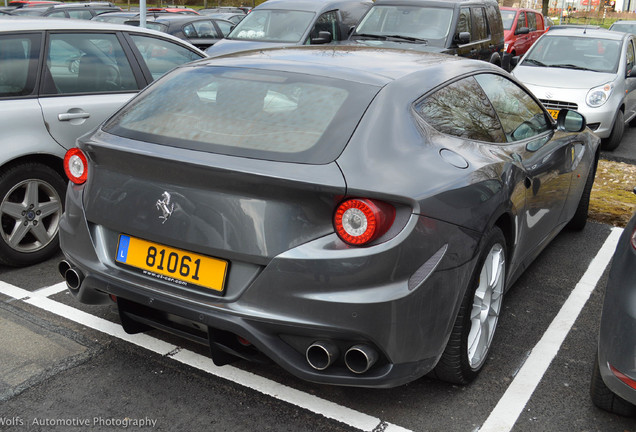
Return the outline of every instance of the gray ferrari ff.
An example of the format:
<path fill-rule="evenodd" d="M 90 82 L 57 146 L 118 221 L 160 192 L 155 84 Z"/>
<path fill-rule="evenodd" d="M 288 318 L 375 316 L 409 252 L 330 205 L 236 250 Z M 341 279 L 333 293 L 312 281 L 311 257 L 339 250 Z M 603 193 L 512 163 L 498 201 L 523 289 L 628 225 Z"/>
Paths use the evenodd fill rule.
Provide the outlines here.
<path fill-rule="evenodd" d="M 502 306 L 503 294 L 536 256 L 563 227 L 584 228 L 600 142 L 586 127 L 582 115 L 562 109 L 556 121 L 524 87 L 495 65 L 443 55 L 363 47 L 325 46 L 253 51 L 179 67 L 140 94 L 66 155 L 65 168 L 70 179 L 65 212 L 60 224 L 61 245 L 66 258 L 59 266 L 72 293 L 83 303 L 116 302 L 124 329 L 131 333 L 157 328 L 209 345 L 214 362 L 220 365 L 239 358 L 253 360 L 271 359 L 297 377 L 319 383 L 374 387 L 394 387 L 432 372 L 438 379 L 465 384 L 475 377 L 486 361 Z"/>
<path fill-rule="evenodd" d="M 600 326 L 597 355 L 591 381 L 591 397 L 594 404 L 605 410 L 627 416 L 636 416 L 636 271 L 636 212 L 622 233 L 614 254 L 605 293 Z"/>

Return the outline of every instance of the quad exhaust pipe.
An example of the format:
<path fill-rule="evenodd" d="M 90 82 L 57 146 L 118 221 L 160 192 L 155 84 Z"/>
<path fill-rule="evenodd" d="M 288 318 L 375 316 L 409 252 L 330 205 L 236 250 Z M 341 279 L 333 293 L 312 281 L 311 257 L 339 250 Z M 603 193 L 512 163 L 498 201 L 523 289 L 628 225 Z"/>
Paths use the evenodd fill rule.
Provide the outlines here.
<path fill-rule="evenodd" d="M 322 371 L 329 367 L 339 356 L 339 348 L 334 344 L 327 341 L 317 341 L 309 346 L 306 351 L 306 359 L 310 366 L 316 370 Z"/>
<path fill-rule="evenodd" d="M 65 280 L 68 288 L 74 291 L 79 289 L 84 278 L 82 272 L 65 260 L 62 260 L 58 265 L 58 270 L 59 272 Z"/>
<path fill-rule="evenodd" d="M 357 374 L 361 374 L 367 372 L 374 364 L 378 358 L 377 352 L 372 348 L 366 345 L 359 344 L 349 348 L 345 354 L 345 364 L 350 371 Z"/>
<path fill-rule="evenodd" d="M 322 371 L 326 369 L 334 363 L 339 357 L 340 353 L 338 347 L 334 343 L 327 341 L 316 341 L 309 346 L 306 351 L 306 359 L 309 365 L 315 370 Z M 368 345 L 360 344 L 351 347 L 347 350 L 344 356 L 344 361 L 347 368 L 352 372 L 356 374 L 362 374 L 368 371 L 375 363 L 378 359 L 378 354 L 376 350 Z"/>

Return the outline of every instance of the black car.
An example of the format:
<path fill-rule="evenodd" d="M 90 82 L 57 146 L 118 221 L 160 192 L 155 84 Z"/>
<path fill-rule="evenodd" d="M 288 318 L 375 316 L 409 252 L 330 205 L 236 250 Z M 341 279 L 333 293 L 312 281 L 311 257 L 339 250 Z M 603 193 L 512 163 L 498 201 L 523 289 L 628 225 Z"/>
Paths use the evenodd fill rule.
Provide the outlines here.
<path fill-rule="evenodd" d="M 239 23 L 243 18 L 247 15 L 243 13 L 224 13 L 226 12 L 220 13 L 202 13 L 200 14 L 216 19 L 220 19 L 230 21 L 235 25 Z"/>
<path fill-rule="evenodd" d="M 596 406 L 610 412 L 626 416 L 636 416 L 636 301 L 636 248 L 636 214 L 635 212 L 622 233 L 612 259 L 612 263 L 605 291 L 603 307 L 601 315 L 597 352 L 590 387 L 591 399 Z"/>
<path fill-rule="evenodd" d="M 450 54 L 488 61 L 499 66 L 503 65 L 504 39 L 504 30 L 498 3 L 494 0 L 377 0 L 351 35 L 349 40 L 362 44 L 379 47 L 389 47 Z"/>
<path fill-rule="evenodd" d="M 91 2 L 89 3 L 76 3 L 62 4 L 45 7 L 37 7 L 21 8 L 14 11 L 14 15 L 19 15 L 38 16 L 54 18 L 68 18 L 90 20 L 95 16 L 106 12 L 121 11 L 121 9 L 112 3 L 106 2 Z"/>
<path fill-rule="evenodd" d="M 257 7 L 235 26 L 231 33 L 222 41 L 205 51 L 210 56 L 218 56 L 231 53 L 256 49 L 296 45 L 316 45 L 347 40 L 349 33 L 371 6 L 372 2 L 368 0 L 268 0 Z"/>
<path fill-rule="evenodd" d="M 224 20 L 203 16 L 176 14 L 165 14 L 147 17 L 146 27 L 152 29 L 173 35 L 189 42 L 198 48 L 205 49 L 211 46 L 229 34 L 234 25 L 231 21 Z M 139 26 L 139 19 L 133 19 L 125 22 L 125 24 Z"/>

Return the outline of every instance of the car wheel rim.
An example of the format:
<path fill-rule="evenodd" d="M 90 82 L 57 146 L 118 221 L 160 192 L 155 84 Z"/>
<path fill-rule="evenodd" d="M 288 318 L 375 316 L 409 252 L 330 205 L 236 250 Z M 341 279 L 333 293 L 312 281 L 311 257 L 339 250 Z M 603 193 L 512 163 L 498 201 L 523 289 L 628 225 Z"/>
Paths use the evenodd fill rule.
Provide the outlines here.
<path fill-rule="evenodd" d="M 3 240 L 13 250 L 23 253 L 32 253 L 44 248 L 53 241 L 58 231 L 58 225 L 63 209 L 60 197 L 56 190 L 49 184 L 41 180 L 31 179 L 22 182 L 13 187 L 3 198 L 0 204 L 0 214 Z"/>
<path fill-rule="evenodd" d="M 495 244 L 488 253 L 481 270 L 477 288 L 474 295 L 472 308 L 470 316 L 470 329 L 467 342 L 468 352 L 468 360 L 471 368 L 478 369 L 485 361 L 496 327 L 501 308 L 505 278 L 505 259 L 503 247 L 499 244 Z"/>

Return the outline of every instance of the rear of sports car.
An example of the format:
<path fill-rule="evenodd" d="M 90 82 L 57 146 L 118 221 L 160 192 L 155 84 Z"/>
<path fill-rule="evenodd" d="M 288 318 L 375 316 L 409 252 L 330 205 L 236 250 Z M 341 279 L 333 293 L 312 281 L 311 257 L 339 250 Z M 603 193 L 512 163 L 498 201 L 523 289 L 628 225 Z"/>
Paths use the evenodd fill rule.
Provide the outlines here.
<path fill-rule="evenodd" d="M 238 359 L 259 361 L 269 358 L 294 375 L 313 382 L 374 387 L 392 387 L 422 376 L 435 366 L 447 342 L 463 292 L 474 265 L 472 254 L 478 242 L 478 234 L 416 214 L 411 196 L 384 196 L 377 186 L 350 195 L 346 175 L 336 161 L 353 137 L 362 118 L 374 109 L 374 100 L 384 87 L 371 79 L 358 82 L 309 74 L 225 67 L 200 66 L 180 68 L 149 88 L 92 135 L 83 139 L 64 161 L 70 182 L 65 214 L 60 225 L 61 246 L 67 259 L 59 265 L 71 291 L 81 302 L 99 304 L 115 301 L 125 330 L 132 333 L 158 328 L 210 346 L 213 361 L 219 365 Z"/>

